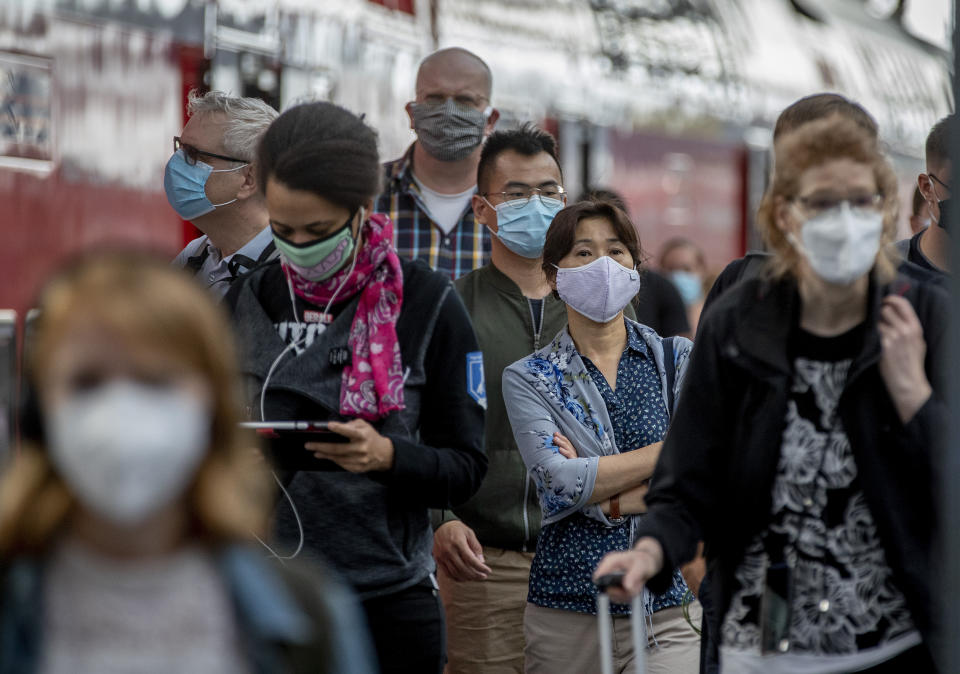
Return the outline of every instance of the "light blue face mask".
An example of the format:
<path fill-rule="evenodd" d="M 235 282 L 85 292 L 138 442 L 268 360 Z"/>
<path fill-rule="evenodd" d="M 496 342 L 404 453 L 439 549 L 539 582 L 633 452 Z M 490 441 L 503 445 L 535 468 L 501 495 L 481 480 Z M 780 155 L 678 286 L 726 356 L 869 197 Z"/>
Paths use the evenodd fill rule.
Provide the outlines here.
<path fill-rule="evenodd" d="M 248 164 L 229 169 L 215 169 L 210 165 L 198 160 L 193 166 L 187 163 L 183 150 L 179 149 L 172 155 L 165 168 L 164 189 L 170 204 L 180 217 L 185 220 L 192 220 L 212 212 L 217 208 L 233 203 L 238 199 L 214 205 L 206 196 L 205 185 L 211 173 L 232 172 L 242 169 Z"/>
<path fill-rule="evenodd" d="M 484 201 L 496 211 L 498 231 L 494 233 L 507 248 L 516 254 L 529 259 L 535 259 L 542 255 L 546 233 L 554 217 L 565 206 L 562 200 L 532 196 L 524 206 L 518 208 L 513 200 L 493 206 L 484 197 Z"/>
<path fill-rule="evenodd" d="M 687 306 L 691 305 L 701 299 L 702 293 L 702 283 L 700 279 L 697 275 L 687 271 L 678 270 L 670 273 L 670 277 L 672 281 L 677 288 L 684 302 Z"/>

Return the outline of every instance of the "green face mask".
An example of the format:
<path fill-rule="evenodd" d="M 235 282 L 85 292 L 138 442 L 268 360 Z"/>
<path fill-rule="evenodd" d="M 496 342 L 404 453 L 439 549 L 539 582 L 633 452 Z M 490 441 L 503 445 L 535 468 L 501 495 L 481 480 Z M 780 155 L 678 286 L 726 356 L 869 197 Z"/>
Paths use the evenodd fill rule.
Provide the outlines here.
<path fill-rule="evenodd" d="M 348 263 L 356 244 L 350 227 L 355 213 L 351 213 L 343 227 L 325 237 L 302 244 L 295 244 L 273 232 L 273 237 L 277 248 L 289 266 L 303 278 L 316 282 L 324 281 L 335 274 Z"/>

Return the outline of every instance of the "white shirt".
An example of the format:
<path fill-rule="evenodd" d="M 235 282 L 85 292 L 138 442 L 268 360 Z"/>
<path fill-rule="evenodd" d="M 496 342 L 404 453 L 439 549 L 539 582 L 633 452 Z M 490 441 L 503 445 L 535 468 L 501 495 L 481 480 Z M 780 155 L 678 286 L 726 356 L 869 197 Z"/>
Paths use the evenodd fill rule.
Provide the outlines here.
<path fill-rule="evenodd" d="M 465 191 L 457 194 L 443 194 L 432 189 L 423 184 L 414 174 L 413 179 L 420 191 L 427 212 L 431 218 L 445 234 L 449 235 L 459 222 L 470 203 L 472 198 L 476 191 L 476 185 Z"/>
<path fill-rule="evenodd" d="M 206 674 L 242 674 L 249 671 L 231 597 L 212 557 L 198 548 L 188 548 L 160 558 L 134 561 L 108 559 L 75 543 L 64 543 L 55 549 L 45 575 L 46 588 L 42 608 L 44 642 L 38 670 L 41 674 L 152 674 L 156 672 L 202 672 Z"/>
<path fill-rule="evenodd" d="M 205 247 L 209 253 L 196 274 L 196 278 L 220 296 L 225 295 L 230 287 L 230 282 L 233 277 L 228 265 L 235 255 L 242 255 L 256 261 L 264 250 L 272 241 L 271 227 L 267 226 L 254 237 L 232 255 L 221 257 L 221 251 L 213 245 L 205 235 L 191 241 L 176 257 L 172 263 L 175 266 L 186 267 L 188 258 L 201 255 Z"/>

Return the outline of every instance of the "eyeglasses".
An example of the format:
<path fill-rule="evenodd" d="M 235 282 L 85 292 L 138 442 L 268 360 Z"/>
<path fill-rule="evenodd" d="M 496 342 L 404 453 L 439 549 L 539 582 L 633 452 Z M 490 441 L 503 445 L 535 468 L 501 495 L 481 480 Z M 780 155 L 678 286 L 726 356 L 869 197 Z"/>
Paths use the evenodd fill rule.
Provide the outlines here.
<path fill-rule="evenodd" d="M 851 209 L 856 211 L 875 212 L 883 208 L 884 196 L 879 193 L 852 195 L 842 197 L 820 196 L 804 197 L 799 195 L 792 200 L 799 204 L 805 213 L 811 218 L 840 207 L 843 203 L 847 203 Z"/>
<path fill-rule="evenodd" d="M 511 190 L 499 192 L 491 192 L 482 194 L 483 197 L 498 195 L 502 198 L 504 203 L 509 207 L 516 208 L 524 208 L 535 193 L 544 205 L 550 206 L 544 199 L 549 199 L 566 203 L 568 193 L 562 186 L 556 185 L 552 185 L 539 188 L 534 187 L 524 188 L 516 188 Z"/>
<path fill-rule="evenodd" d="M 180 138 L 175 136 L 173 139 L 174 152 L 182 149 L 186 161 L 188 165 L 195 165 L 201 156 L 213 157 L 227 161 L 248 164 L 247 160 L 226 156 L 201 150 L 189 144 L 183 143 Z"/>
<path fill-rule="evenodd" d="M 926 174 L 934 181 L 948 191 L 948 193 L 952 189 L 945 183 L 935 175 L 931 173 Z"/>

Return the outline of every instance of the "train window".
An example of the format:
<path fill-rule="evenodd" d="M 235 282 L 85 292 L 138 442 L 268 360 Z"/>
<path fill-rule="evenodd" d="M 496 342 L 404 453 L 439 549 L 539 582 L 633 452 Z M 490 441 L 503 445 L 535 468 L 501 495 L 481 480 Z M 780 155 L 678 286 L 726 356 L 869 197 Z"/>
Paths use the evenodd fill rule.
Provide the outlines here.
<path fill-rule="evenodd" d="M 43 168 L 53 162 L 52 84 L 51 59 L 4 52 L 0 52 L 0 166 L 31 168 Z"/>

